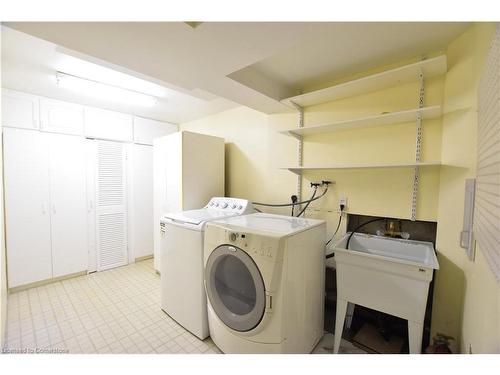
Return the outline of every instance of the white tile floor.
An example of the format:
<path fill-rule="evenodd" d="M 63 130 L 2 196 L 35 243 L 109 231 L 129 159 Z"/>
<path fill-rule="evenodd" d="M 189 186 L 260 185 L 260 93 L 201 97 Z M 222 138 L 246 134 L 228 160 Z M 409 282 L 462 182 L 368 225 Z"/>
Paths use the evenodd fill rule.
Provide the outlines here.
<path fill-rule="evenodd" d="M 191 334 L 160 310 L 160 278 L 154 271 L 152 259 L 122 267 L 66 280 L 11 294 L 8 296 L 7 335 L 4 353 L 14 352 L 93 353 L 221 353 L 210 338 L 203 341 Z M 318 353 L 330 353 L 334 336 L 326 335 L 313 352 Z M 343 339 L 341 351 L 345 353 L 363 353 Z"/>

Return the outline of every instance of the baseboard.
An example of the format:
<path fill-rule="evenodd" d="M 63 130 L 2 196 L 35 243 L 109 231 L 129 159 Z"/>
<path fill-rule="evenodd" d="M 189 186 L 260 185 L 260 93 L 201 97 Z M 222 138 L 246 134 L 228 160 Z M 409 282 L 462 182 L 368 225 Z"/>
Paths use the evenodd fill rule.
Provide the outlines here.
<path fill-rule="evenodd" d="M 7 289 L 9 293 L 13 293 L 45 285 L 64 280 L 80 276 L 87 275 L 87 270 L 75 273 L 54 278 L 47 279 L 27 284 L 22 285 L 15 287 Z"/>
<path fill-rule="evenodd" d="M 138 262 L 146 260 L 151 259 L 153 258 L 153 254 L 149 255 L 148 255 L 135 258 L 135 262 Z"/>
<path fill-rule="evenodd" d="M 7 321 L 8 317 L 7 316 L 8 312 L 7 304 L 8 302 L 6 301 L 5 311 L 2 311 L 0 322 L 1 326 L 0 327 L 0 349 L 4 347 L 6 343 L 6 335 Z M 5 294 L 7 294 L 7 290 L 0 292 L 1 293 L 5 292 Z M 2 299 L 8 297 L 6 296 L 1 296 Z"/>

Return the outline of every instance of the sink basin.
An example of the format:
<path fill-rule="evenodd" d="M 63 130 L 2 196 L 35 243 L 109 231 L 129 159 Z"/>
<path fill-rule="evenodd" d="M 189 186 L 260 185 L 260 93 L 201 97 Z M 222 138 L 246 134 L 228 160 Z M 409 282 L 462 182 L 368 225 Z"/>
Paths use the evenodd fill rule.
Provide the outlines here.
<path fill-rule="evenodd" d="M 432 243 L 419 241 L 399 239 L 356 233 L 351 238 L 348 250 L 346 246 L 350 233 L 347 234 L 332 246 L 335 253 L 335 259 L 337 274 L 337 316 L 335 332 L 342 332 L 348 303 L 360 305 L 408 320 L 409 340 L 410 353 L 420 353 L 424 318 L 428 294 L 429 284 L 433 277 L 433 271 L 440 268 Z M 334 352 L 338 352 L 340 341 L 340 335 L 335 334 Z"/>
<path fill-rule="evenodd" d="M 416 265 L 431 269 L 440 269 L 432 242 L 428 242 L 409 240 L 391 238 L 365 234 L 359 233 L 355 233 L 350 240 L 348 251 L 354 251 L 363 253 L 367 255 L 371 255 L 380 259 L 384 258 L 387 261 L 412 265 Z M 350 232 L 335 244 L 335 250 L 340 251 L 345 249 Z"/>

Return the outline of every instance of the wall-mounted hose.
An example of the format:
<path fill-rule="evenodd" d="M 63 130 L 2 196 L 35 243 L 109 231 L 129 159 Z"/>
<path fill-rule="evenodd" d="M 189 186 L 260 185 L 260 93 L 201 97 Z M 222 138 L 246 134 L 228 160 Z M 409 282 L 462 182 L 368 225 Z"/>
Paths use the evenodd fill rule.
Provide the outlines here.
<path fill-rule="evenodd" d="M 254 205 L 270 207 L 290 207 L 290 206 L 306 204 L 317 200 L 321 198 L 327 193 L 328 189 L 328 184 L 327 186 L 321 195 L 318 196 L 304 201 L 294 203 L 278 204 L 273 204 L 256 202 L 252 202 L 253 204 Z"/>
<path fill-rule="evenodd" d="M 315 186 L 314 189 L 314 191 L 309 201 L 304 207 L 296 216 L 296 217 L 300 217 L 305 211 L 308 207 L 314 198 L 317 192 L 318 186 Z M 326 191 L 325 192 L 326 194 Z"/>
<path fill-rule="evenodd" d="M 357 226 L 351 233 L 348 238 L 346 245 L 346 249 L 348 250 L 350 241 L 355 232 L 364 226 L 370 223 L 378 221 L 386 220 L 386 218 L 375 218 L 377 219 L 372 219 Z"/>
<path fill-rule="evenodd" d="M 377 219 L 372 219 L 365 222 L 357 226 L 350 234 L 347 241 L 346 246 L 346 250 L 350 249 L 349 248 L 350 241 L 352 237 L 357 230 L 370 223 L 383 220 L 386 220 L 386 218 L 375 218 Z M 341 215 L 337 226 L 337 228 L 335 232 L 330 239 L 326 244 L 327 245 L 329 244 L 339 229 L 342 217 L 342 213 Z M 328 259 L 333 257 L 335 253 L 333 252 L 325 256 Z"/>

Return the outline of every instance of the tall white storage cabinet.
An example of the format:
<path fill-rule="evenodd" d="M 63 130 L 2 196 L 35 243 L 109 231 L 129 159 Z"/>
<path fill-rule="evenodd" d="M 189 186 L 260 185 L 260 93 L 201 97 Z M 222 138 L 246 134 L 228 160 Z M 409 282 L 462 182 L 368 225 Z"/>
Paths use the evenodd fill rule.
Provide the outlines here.
<path fill-rule="evenodd" d="M 1 122 L 4 134 L 4 169 L 9 287 L 13 288 L 35 282 L 85 271 L 99 271 L 122 265 L 152 254 L 154 241 L 153 206 L 153 139 L 178 131 L 177 125 L 15 91 L 1 89 Z"/>
<path fill-rule="evenodd" d="M 78 137 L 45 133 L 29 130 L 3 128 L 6 231 L 9 287 L 11 288 L 55 277 L 76 273 L 87 269 L 86 217 L 84 159 L 84 140 Z"/>
<path fill-rule="evenodd" d="M 177 133 L 154 139 L 154 223 L 155 227 L 154 246 L 154 267 L 158 272 L 160 265 L 160 218 L 164 213 L 203 208 L 213 196 L 224 196 L 224 138 L 183 131 Z"/>

